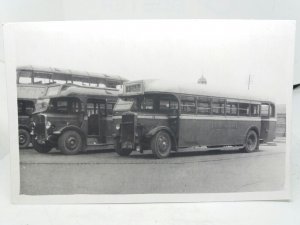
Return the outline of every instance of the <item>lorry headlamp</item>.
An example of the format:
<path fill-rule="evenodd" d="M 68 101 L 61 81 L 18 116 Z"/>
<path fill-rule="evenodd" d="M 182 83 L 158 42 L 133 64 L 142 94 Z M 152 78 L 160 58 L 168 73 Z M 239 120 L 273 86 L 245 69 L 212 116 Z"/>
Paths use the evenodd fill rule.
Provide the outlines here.
<path fill-rule="evenodd" d="M 49 129 L 51 126 L 51 122 L 47 121 L 46 125 L 46 129 Z"/>
<path fill-rule="evenodd" d="M 116 124 L 116 130 L 119 130 L 120 128 L 120 124 Z"/>

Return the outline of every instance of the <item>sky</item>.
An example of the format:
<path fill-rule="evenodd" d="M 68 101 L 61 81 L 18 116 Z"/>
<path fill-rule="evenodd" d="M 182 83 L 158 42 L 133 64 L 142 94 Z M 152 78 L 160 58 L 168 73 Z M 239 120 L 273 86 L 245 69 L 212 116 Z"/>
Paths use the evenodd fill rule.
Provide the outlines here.
<path fill-rule="evenodd" d="M 137 21 L 127 20 L 115 20 L 111 21 L 59 22 L 23 23 L 8 25 L 13 29 L 16 49 L 15 57 L 18 66 L 28 65 L 61 68 L 119 75 L 131 80 L 150 79 L 159 79 L 170 80 L 180 83 L 195 83 L 203 75 L 207 80 L 207 87 L 219 90 L 233 90 L 256 95 L 269 96 L 277 103 L 285 103 L 288 97 L 287 84 L 291 82 L 293 70 L 294 42 L 295 23 L 288 21 L 226 20 L 141 20 Z M 248 90 L 249 75 L 251 82 Z"/>

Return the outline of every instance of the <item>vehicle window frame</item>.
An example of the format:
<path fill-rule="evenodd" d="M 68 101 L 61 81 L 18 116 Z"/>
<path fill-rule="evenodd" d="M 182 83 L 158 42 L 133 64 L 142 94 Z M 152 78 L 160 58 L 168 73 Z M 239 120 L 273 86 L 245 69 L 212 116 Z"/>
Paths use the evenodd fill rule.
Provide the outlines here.
<path fill-rule="evenodd" d="M 270 116 L 270 104 L 266 103 L 261 103 L 260 106 L 261 110 L 260 108 L 260 116 L 262 117 L 269 118 Z M 263 113 L 265 112 L 265 109 L 263 109 L 263 106 L 267 106 L 268 107 L 267 110 L 268 113 L 267 114 Z"/>
<path fill-rule="evenodd" d="M 196 107 L 197 111 L 196 114 L 201 115 L 211 115 L 212 111 L 211 103 L 212 99 L 211 97 L 207 96 L 198 96 L 196 100 Z M 208 107 L 201 107 L 199 106 L 199 102 L 202 103 L 208 103 Z M 209 111 L 207 112 L 199 113 L 200 111 L 200 109 L 207 110 Z M 204 99 L 202 100 L 209 100 L 207 101 L 198 101 L 200 100 Z"/>
<path fill-rule="evenodd" d="M 212 96 L 211 103 L 211 115 L 224 116 L 225 116 L 225 110 L 226 100 L 225 98 L 213 97 Z M 216 105 L 217 103 L 222 104 L 223 104 L 223 107 L 219 106 L 221 107 L 215 107 L 213 106 L 214 102 Z M 214 109 L 220 109 L 221 112 L 217 113 L 214 113 Z M 214 101 L 215 99 L 215 103 Z"/>
<path fill-rule="evenodd" d="M 250 115 L 250 110 L 251 112 L 250 106 L 251 104 L 247 102 L 239 102 L 238 107 L 238 116 L 249 117 Z M 240 106 L 241 104 L 248 105 L 248 106 L 247 110 L 246 108 L 241 108 Z M 241 110 L 243 110 L 247 112 L 246 114 L 241 115 Z"/>
<path fill-rule="evenodd" d="M 228 116 L 238 116 L 239 111 L 238 110 L 238 103 L 239 105 L 238 101 L 233 100 L 229 99 L 231 100 L 226 100 L 225 107 L 225 115 Z M 235 111 L 236 109 L 236 113 L 234 115 L 232 112 L 232 108 L 233 110 L 232 106 L 234 105 L 236 106 Z M 228 106 L 227 108 L 228 104 L 230 104 L 230 111 L 229 113 L 227 112 Z"/>
<path fill-rule="evenodd" d="M 83 110 L 82 103 L 80 99 L 75 97 L 60 97 L 56 98 L 50 98 L 50 100 L 47 111 L 49 112 L 61 114 L 79 114 L 83 112 Z M 64 111 L 58 111 L 57 108 L 58 107 L 57 104 L 58 101 L 65 101 L 67 102 L 66 109 L 68 110 Z M 74 111 L 72 105 L 75 103 L 73 102 L 77 102 L 79 107 L 78 113 Z M 52 104 L 55 103 L 54 108 L 55 108 L 55 112 L 52 108 L 50 111 L 50 104 Z"/>
<path fill-rule="evenodd" d="M 197 97 L 195 96 L 186 96 L 184 95 L 180 97 L 180 110 L 181 114 L 194 114 L 194 116 L 197 112 Z M 193 107 L 193 111 L 185 111 L 183 110 L 183 106 L 191 106 L 189 105 L 183 105 L 183 102 L 190 102 L 194 104 Z"/>
<path fill-rule="evenodd" d="M 260 117 L 261 112 L 260 111 L 260 104 L 252 103 L 250 103 L 250 116 L 253 117 Z M 254 114 L 253 112 L 253 108 L 251 107 L 255 107 L 255 106 L 259 108 L 257 108 L 258 112 L 259 113 Z"/>
<path fill-rule="evenodd" d="M 169 94 L 171 95 L 159 95 L 157 98 L 157 108 L 156 112 L 159 113 L 165 114 L 169 114 L 175 111 L 177 111 L 178 113 L 179 107 L 179 102 L 177 98 L 173 95 Z M 168 108 L 162 110 L 161 107 L 161 101 L 167 101 L 168 103 Z M 171 107 L 175 105 L 176 106 L 175 108 Z"/>
<path fill-rule="evenodd" d="M 156 105 L 156 100 L 155 96 L 151 95 L 143 95 L 142 99 L 140 99 L 137 97 L 138 110 L 137 110 L 138 112 L 149 113 L 153 113 L 157 112 L 155 105 Z M 144 109 L 144 105 L 145 101 L 146 98 L 152 100 L 152 109 L 148 110 L 150 109 Z"/>

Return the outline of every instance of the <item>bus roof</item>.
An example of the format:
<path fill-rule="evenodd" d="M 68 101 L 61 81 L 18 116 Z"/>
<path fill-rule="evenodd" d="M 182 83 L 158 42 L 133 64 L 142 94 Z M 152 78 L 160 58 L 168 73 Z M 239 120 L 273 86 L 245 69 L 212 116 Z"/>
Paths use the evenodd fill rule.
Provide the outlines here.
<path fill-rule="evenodd" d="M 267 97 L 263 98 L 252 93 L 243 93 L 240 91 L 228 91 L 209 88 L 209 87 L 197 84 L 181 84 L 170 81 L 151 79 L 153 80 L 141 80 L 128 82 L 124 83 L 123 96 L 127 96 L 140 94 L 147 93 L 162 93 L 183 94 L 188 95 L 207 96 L 225 98 L 229 98 L 233 99 L 254 101 L 265 102 L 274 102 L 273 99 Z"/>
<path fill-rule="evenodd" d="M 47 86 L 47 90 L 44 96 L 40 97 L 43 98 L 47 98 L 66 97 L 70 97 L 89 96 L 102 96 L 113 97 L 117 97 L 120 92 L 118 89 L 108 88 L 92 87 L 86 86 L 82 86 L 71 84 L 57 84 L 55 85 L 51 85 Z"/>
<path fill-rule="evenodd" d="M 82 71 L 78 71 L 65 69 L 61 69 L 52 67 L 46 67 L 26 66 L 19 66 L 18 68 L 17 66 L 18 76 L 27 77 L 31 77 L 33 73 L 26 73 L 26 70 L 28 72 L 33 72 L 34 70 L 34 77 L 39 78 L 43 78 L 57 80 L 63 80 L 63 81 L 67 80 L 71 81 L 73 80 L 81 82 L 92 83 L 97 83 L 104 84 L 108 87 L 116 87 L 116 85 L 122 85 L 127 79 L 117 75 L 110 75 L 90 72 Z M 24 71 L 25 73 L 21 73 L 19 72 Z"/>

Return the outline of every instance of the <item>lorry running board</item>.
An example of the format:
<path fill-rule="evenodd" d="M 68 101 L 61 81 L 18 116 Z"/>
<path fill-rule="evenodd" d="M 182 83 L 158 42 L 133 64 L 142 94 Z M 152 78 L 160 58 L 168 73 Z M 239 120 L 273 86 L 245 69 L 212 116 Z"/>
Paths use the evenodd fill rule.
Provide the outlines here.
<path fill-rule="evenodd" d="M 110 144 L 94 144 L 92 145 L 87 145 L 85 151 L 96 150 L 114 150 L 114 145 Z"/>

